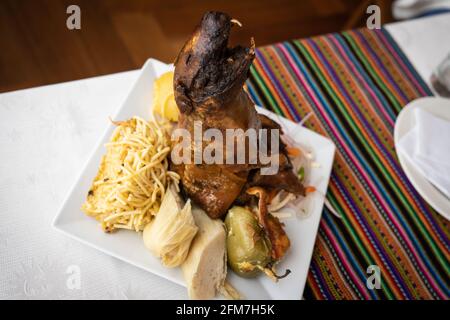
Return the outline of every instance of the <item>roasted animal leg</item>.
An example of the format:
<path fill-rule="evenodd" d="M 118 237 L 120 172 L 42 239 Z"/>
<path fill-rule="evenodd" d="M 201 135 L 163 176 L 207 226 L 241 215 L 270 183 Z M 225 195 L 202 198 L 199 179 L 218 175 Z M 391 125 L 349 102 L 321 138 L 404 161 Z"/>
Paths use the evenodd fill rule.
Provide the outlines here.
<path fill-rule="evenodd" d="M 195 30 L 192 36 L 185 44 L 175 62 L 174 87 L 175 99 L 180 110 L 179 127 L 186 129 L 194 136 L 194 122 L 201 121 L 203 131 L 212 128 L 220 130 L 225 137 L 225 129 L 260 129 L 261 123 L 253 104 L 243 89 L 243 85 L 248 76 L 249 68 L 254 58 L 254 49 L 240 46 L 228 49 L 228 40 L 233 23 L 231 18 L 226 14 L 218 12 L 208 12 L 203 17 L 201 23 Z M 180 173 L 183 188 L 189 197 L 204 209 L 210 217 L 215 218 L 221 217 L 231 205 L 239 194 L 247 179 L 248 172 L 253 165 L 246 164 L 210 164 L 206 165 L 182 164 L 173 168 Z"/>
<path fill-rule="evenodd" d="M 278 124 L 266 117 L 257 114 L 253 103 L 243 89 L 243 85 L 248 76 L 249 69 L 254 57 L 254 47 L 253 40 L 250 47 L 237 46 L 232 48 L 228 48 L 228 41 L 233 21 L 227 14 L 218 12 L 208 12 L 203 17 L 201 22 L 180 52 L 175 62 L 174 87 L 175 100 L 180 110 L 179 127 L 187 130 L 193 138 L 195 124 L 201 123 L 203 132 L 209 129 L 217 129 L 225 138 L 227 129 L 241 129 L 245 132 L 252 128 L 258 133 L 261 128 L 270 129 L 281 129 Z M 249 148 L 254 147 L 249 140 L 245 140 L 246 161 L 240 163 L 226 164 L 229 150 L 223 149 L 223 164 L 180 164 L 172 167 L 180 174 L 183 191 L 213 218 L 222 217 L 240 194 L 249 197 L 245 191 L 248 187 L 257 186 L 273 190 L 283 189 L 296 194 L 303 194 L 303 187 L 292 170 L 292 166 L 284 150 L 272 150 L 279 158 L 280 170 L 277 175 L 267 176 L 261 175 L 259 170 L 262 166 L 259 161 L 251 162 Z M 197 147 L 203 151 L 208 145 L 199 146 L 192 140 L 191 147 L 192 154 Z M 243 138 L 238 136 L 235 141 Z"/>

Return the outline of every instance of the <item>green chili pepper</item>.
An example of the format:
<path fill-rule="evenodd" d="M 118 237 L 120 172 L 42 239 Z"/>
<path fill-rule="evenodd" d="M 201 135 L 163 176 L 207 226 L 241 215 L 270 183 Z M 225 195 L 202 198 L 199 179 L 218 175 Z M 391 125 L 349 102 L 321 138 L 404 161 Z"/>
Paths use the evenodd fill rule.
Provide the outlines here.
<path fill-rule="evenodd" d="M 270 263 L 271 259 L 271 251 L 270 243 L 266 238 L 264 232 L 253 213 L 247 209 L 242 207 L 234 206 L 229 211 L 226 217 L 225 222 L 227 230 L 227 246 L 228 262 L 233 271 L 239 275 L 245 277 L 252 277 L 256 275 Z"/>

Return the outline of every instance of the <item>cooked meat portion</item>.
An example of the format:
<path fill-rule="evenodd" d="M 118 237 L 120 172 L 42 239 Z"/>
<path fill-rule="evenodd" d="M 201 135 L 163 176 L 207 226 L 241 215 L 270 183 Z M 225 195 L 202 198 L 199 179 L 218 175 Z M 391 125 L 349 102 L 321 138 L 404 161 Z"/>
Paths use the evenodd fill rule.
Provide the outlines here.
<path fill-rule="evenodd" d="M 274 175 L 261 175 L 259 170 L 253 175 L 251 180 L 249 180 L 249 186 L 258 186 L 262 187 L 267 190 L 284 190 L 288 192 L 292 193 L 296 195 L 304 195 L 304 187 L 299 181 L 298 177 L 294 174 L 291 167 L 285 167 L 280 170 L 278 174 Z"/>
<path fill-rule="evenodd" d="M 281 131 L 282 129 L 280 125 L 276 122 L 267 116 L 262 114 L 257 115 L 259 116 L 261 123 L 262 128 L 265 129 L 277 129 Z"/>
<path fill-rule="evenodd" d="M 201 121 L 203 131 L 212 128 L 220 130 L 225 138 L 225 129 L 260 129 L 261 124 L 253 104 L 243 89 L 243 85 L 247 77 L 249 68 L 254 58 L 254 52 L 253 47 L 249 48 L 239 46 L 232 48 L 227 47 L 231 28 L 233 23 L 228 15 L 218 12 L 208 12 L 203 17 L 201 23 L 196 29 L 181 51 L 175 63 L 174 86 L 175 98 L 180 111 L 179 127 L 186 129 L 193 135 L 195 121 Z M 246 163 L 230 165 L 225 164 L 193 165 L 180 165 L 175 168 L 180 174 L 183 188 L 187 195 L 205 210 L 210 217 L 217 218 L 224 214 L 239 194 L 247 179 L 248 171 L 255 166 Z M 192 140 L 192 151 L 197 147 Z M 202 145 L 203 150 L 207 144 Z"/>
<path fill-rule="evenodd" d="M 271 190 L 283 190 L 298 195 L 304 195 L 304 187 L 293 171 L 293 167 L 289 158 L 287 155 L 286 146 L 280 138 L 279 145 L 280 145 L 279 152 L 279 172 L 275 175 L 261 175 L 260 170 L 257 168 L 249 181 L 250 186 L 259 186 Z M 280 125 L 273 120 L 264 115 L 259 114 L 262 126 L 261 128 L 270 130 L 275 129 L 280 130 L 280 137 L 281 139 L 282 131 Z"/>
<path fill-rule="evenodd" d="M 279 125 L 267 117 L 257 114 L 254 105 L 242 87 L 248 76 L 249 69 L 254 57 L 254 43 L 249 47 L 237 46 L 229 49 L 228 41 L 233 22 L 227 14 L 218 12 L 209 12 L 204 15 L 200 24 L 183 47 L 175 62 L 174 85 L 174 96 L 180 112 L 178 127 L 188 131 L 194 138 L 194 129 L 200 122 L 203 133 L 209 129 L 217 129 L 226 137 L 226 129 L 242 129 L 243 133 L 253 128 L 257 133 L 263 127 L 269 129 L 280 129 Z M 292 171 L 292 166 L 284 151 L 285 146 L 280 142 L 281 151 L 276 150 L 279 155 L 281 172 L 276 176 L 261 176 L 258 168 L 262 167 L 259 161 L 253 162 L 249 161 L 250 148 L 257 147 L 243 134 L 233 137 L 235 146 L 243 142 L 245 149 L 245 163 L 227 164 L 228 151 L 224 145 L 220 156 L 223 164 L 180 164 L 172 167 L 181 177 L 181 182 L 184 192 L 213 218 L 217 218 L 223 216 L 242 191 L 252 170 L 252 186 L 258 186 L 283 189 L 299 194 L 303 192 L 302 187 Z M 198 143 L 191 139 L 191 161 L 198 150 L 202 153 L 214 141 Z M 233 161 L 237 157 L 235 152 Z"/>
<path fill-rule="evenodd" d="M 199 115 L 200 113 L 213 114 L 217 111 L 224 112 L 229 115 L 231 111 L 237 111 L 244 116 L 242 120 L 234 113 L 231 120 L 241 120 L 241 124 L 248 120 L 257 121 L 256 112 L 248 97 L 242 90 L 243 83 L 247 78 L 249 68 L 254 58 L 254 47 L 249 48 L 240 46 L 228 48 L 228 40 L 233 23 L 227 14 L 219 12 L 207 12 L 189 40 L 185 43 L 176 60 L 175 65 L 174 83 L 175 99 L 182 113 L 187 114 L 193 113 Z M 240 104 L 248 102 L 247 106 L 240 105 L 230 109 L 233 102 Z M 250 115 L 255 117 L 251 119 Z"/>
<path fill-rule="evenodd" d="M 208 215 L 213 218 L 217 218 L 221 216 L 223 212 L 227 210 L 238 196 L 243 186 L 247 180 L 247 171 L 235 173 L 218 165 L 201 165 L 189 164 L 183 166 L 182 172 L 178 166 L 172 167 L 182 176 L 182 186 L 184 191 L 195 203 L 199 204 L 202 208 L 206 208 Z"/>
<path fill-rule="evenodd" d="M 279 144 L 279 172 L 274 175 L 262 175 L 259 168 L 254 169 L 249 172 L 247 182 L 235 202 L 240 205 L 244 205 L 250 201 L 251 197 L 247 191 L 249 188 L 256 187 L 261 187 L 273 194 L 276 194 L 279 190 L 284 190 L 291 193 L 304 196 L 305 192 L 303 185 L 293 171 L 293 168 L 290 160 L 287 155 L 286 146 L 280 138 Z M 262 128 L 270 130 L 275 129 L 280 130 L 280 136 L 281 138 L 282 130 L 279 124 L 265 115 L 259 114 L 261 122 Z"/>
<path fill-rule="evenodd" d="M 273 261 L 277 261 L 281 260 L 290 246 L 290 241 L 285 232 L 279 220 L 268 212 L 267 206 L 268 202 L 267 195 L 266 191 L 262 188 L 258 187 L 252 187 L 247 190 L 248 194 L 258 197 L 258 207 L 257 211 L 258 219 L 260 224 L 263 228 L 271 244 L 271 254 Z"/>

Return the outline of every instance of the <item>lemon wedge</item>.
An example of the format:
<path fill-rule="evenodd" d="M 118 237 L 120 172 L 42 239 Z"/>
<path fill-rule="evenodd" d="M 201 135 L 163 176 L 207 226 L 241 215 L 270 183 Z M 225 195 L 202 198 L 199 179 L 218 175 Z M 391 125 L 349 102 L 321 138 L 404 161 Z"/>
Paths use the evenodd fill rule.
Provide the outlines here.
<path fill-rule="evenodd" d="M 179 111 L 174 98 L 173 85 L 173 80 L 174 74 L 171 70 L 161 75 L 154 83 L 154 93 L 153 108 L 156 113 L 165 118 L 171 121 L 177 122 L 179 115 Z"/>

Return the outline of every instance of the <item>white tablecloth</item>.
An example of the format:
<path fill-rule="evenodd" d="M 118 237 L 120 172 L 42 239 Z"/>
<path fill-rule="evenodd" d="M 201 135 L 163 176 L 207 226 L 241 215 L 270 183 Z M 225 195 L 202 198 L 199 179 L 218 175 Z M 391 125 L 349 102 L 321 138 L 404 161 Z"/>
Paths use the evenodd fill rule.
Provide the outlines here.
<path fill-rule="evenodd" d="M 112 75 L 1 94 L 0 99 L 0 251 L 0 298 L 67 299 L 87 298 L 92 299 L 187 299 L 186 289 L 99 252 L 64 236 L 51 228 L 51 223 L 64 199 L 101 134 L 106 128 L 108 116 L 115 114 L 137 75 L 138 70 Z M 450 14 L 386 26 L 423 78 L 428 80 L 432 70 L 450 51 Z"/>

